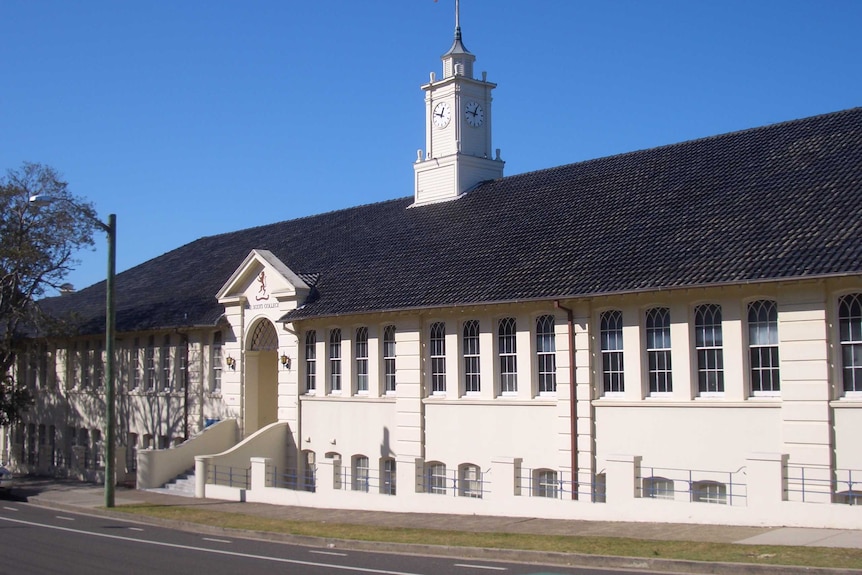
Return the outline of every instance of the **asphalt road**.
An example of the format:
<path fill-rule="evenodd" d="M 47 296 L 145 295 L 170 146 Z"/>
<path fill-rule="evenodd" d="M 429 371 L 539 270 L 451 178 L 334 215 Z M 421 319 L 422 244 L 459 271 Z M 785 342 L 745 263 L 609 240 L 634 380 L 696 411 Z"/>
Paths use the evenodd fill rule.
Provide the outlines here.
<path fill-rule="evenodd" d="M 0 501 L 0 575 L 59 574 L 67 575 L 180 573 L 184 574 L 229 575 L 260 573 L 275 573 L 295 575 L 375 574 L 386 575 L 468 575 L 497 573 L 509 575 L 644 575 L 644 571 L 596 570 L 434 557 L 313 548 L 259 540 L 228 537 L 213 537 L 198 533 L 170 529 L 110 518 L 59 511 L 13 501 Z"/>

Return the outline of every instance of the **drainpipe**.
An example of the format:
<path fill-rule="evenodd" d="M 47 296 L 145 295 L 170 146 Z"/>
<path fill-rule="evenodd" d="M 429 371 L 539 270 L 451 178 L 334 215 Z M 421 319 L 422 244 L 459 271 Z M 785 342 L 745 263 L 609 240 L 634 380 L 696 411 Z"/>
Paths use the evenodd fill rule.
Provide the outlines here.
<path fill-rule="evenodd" d="M 570 397 L 570 421 L 571 429 L 570 433 L 571 441 L 570 447 L 571 451 L 572 487 L 571 497 L 574 501 L 578 499 L 578 491 L 577 436 L 578 432 L 577 419 L 577 399 L 575 373 L 575 348 L 574 325 L 574 314 L 572 309 L 564 307 L 560 304 L 559 300 L 554 300 L 554 308 L 567 312 L 568 334 L 569 363 Z"/>

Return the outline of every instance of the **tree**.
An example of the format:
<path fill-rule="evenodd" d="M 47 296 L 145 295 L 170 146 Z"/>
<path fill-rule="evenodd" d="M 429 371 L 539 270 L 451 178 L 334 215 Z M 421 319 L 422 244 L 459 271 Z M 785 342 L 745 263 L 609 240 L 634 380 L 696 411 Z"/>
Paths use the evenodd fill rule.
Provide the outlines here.
<path fill-rule="evenodd" d="M 69 192 L 67 184 L 53 168 L 39 164 L 25 162 L 18 170 L 8 170 L 6 177 L 0 178 L 0 426 L 15 421 L 31 402 L 29 391 L 15 378 L 14 366 L 25 336 L 37 333 L 47 324 L 35 302 L 46 295 L 49 289 L 59 290 L 67 275 L 79 262 L 74 256 L 79 249 L 93 245 L 95 210 L 91 204 Z M 31 200 L 35 196 L 51 201 L 39 207 Z"/>

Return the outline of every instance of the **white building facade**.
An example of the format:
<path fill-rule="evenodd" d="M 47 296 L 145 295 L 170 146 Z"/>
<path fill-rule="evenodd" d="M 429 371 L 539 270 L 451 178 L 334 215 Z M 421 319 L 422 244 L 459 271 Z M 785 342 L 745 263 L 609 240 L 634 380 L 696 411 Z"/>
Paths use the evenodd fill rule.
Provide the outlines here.
<path fill-rule="evenodd" d="M 505 178 L 499 152 L 491 153 L 491 89 L 485 73 L 477 80 L 457 23 L 455 41 L 443 58 L 443 78 L 425 84 L 426 150 L 416 154 L 414 197 L 199 240 L 118 276 L 118 360 L 120 481 L 155 488 L 194 467 L 196 495 L 246 501 L 345 508 L 614 520 L 857 527 L 862 490 L 862 255 L 853 236 L 862 220 L 852 207 L 826 214 L 814 202 L 861 196 L 858 158 L 862 153 L 862 113 L 858 110 Z M 37 404 L 4 438 L 4 456 L 21 471 L 102 479 L 104 341 L 97 329 L 78 326 L 73 334 L 33 338 L 20 357 L 18 377 L 36 392 Z M 97 286 L 44 303 L 57 316 L 72 310 L 99 326 Z"/>

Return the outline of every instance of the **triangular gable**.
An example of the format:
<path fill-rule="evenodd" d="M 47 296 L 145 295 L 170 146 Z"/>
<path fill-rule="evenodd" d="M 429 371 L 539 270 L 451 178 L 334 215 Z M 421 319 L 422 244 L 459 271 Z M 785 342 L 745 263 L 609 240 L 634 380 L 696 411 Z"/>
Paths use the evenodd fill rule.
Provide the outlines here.
<path fill-rule="evenodd" d="M 279 300 L 296 298 L 300 294 L 305 295 L 310 288 L 307 283 L 269 251 L 255 249 L 250 252 L 215 296 L 220 303 L 227 303 L 244 297 L 251 301 L 270 300 L 274 302 Z"/>

